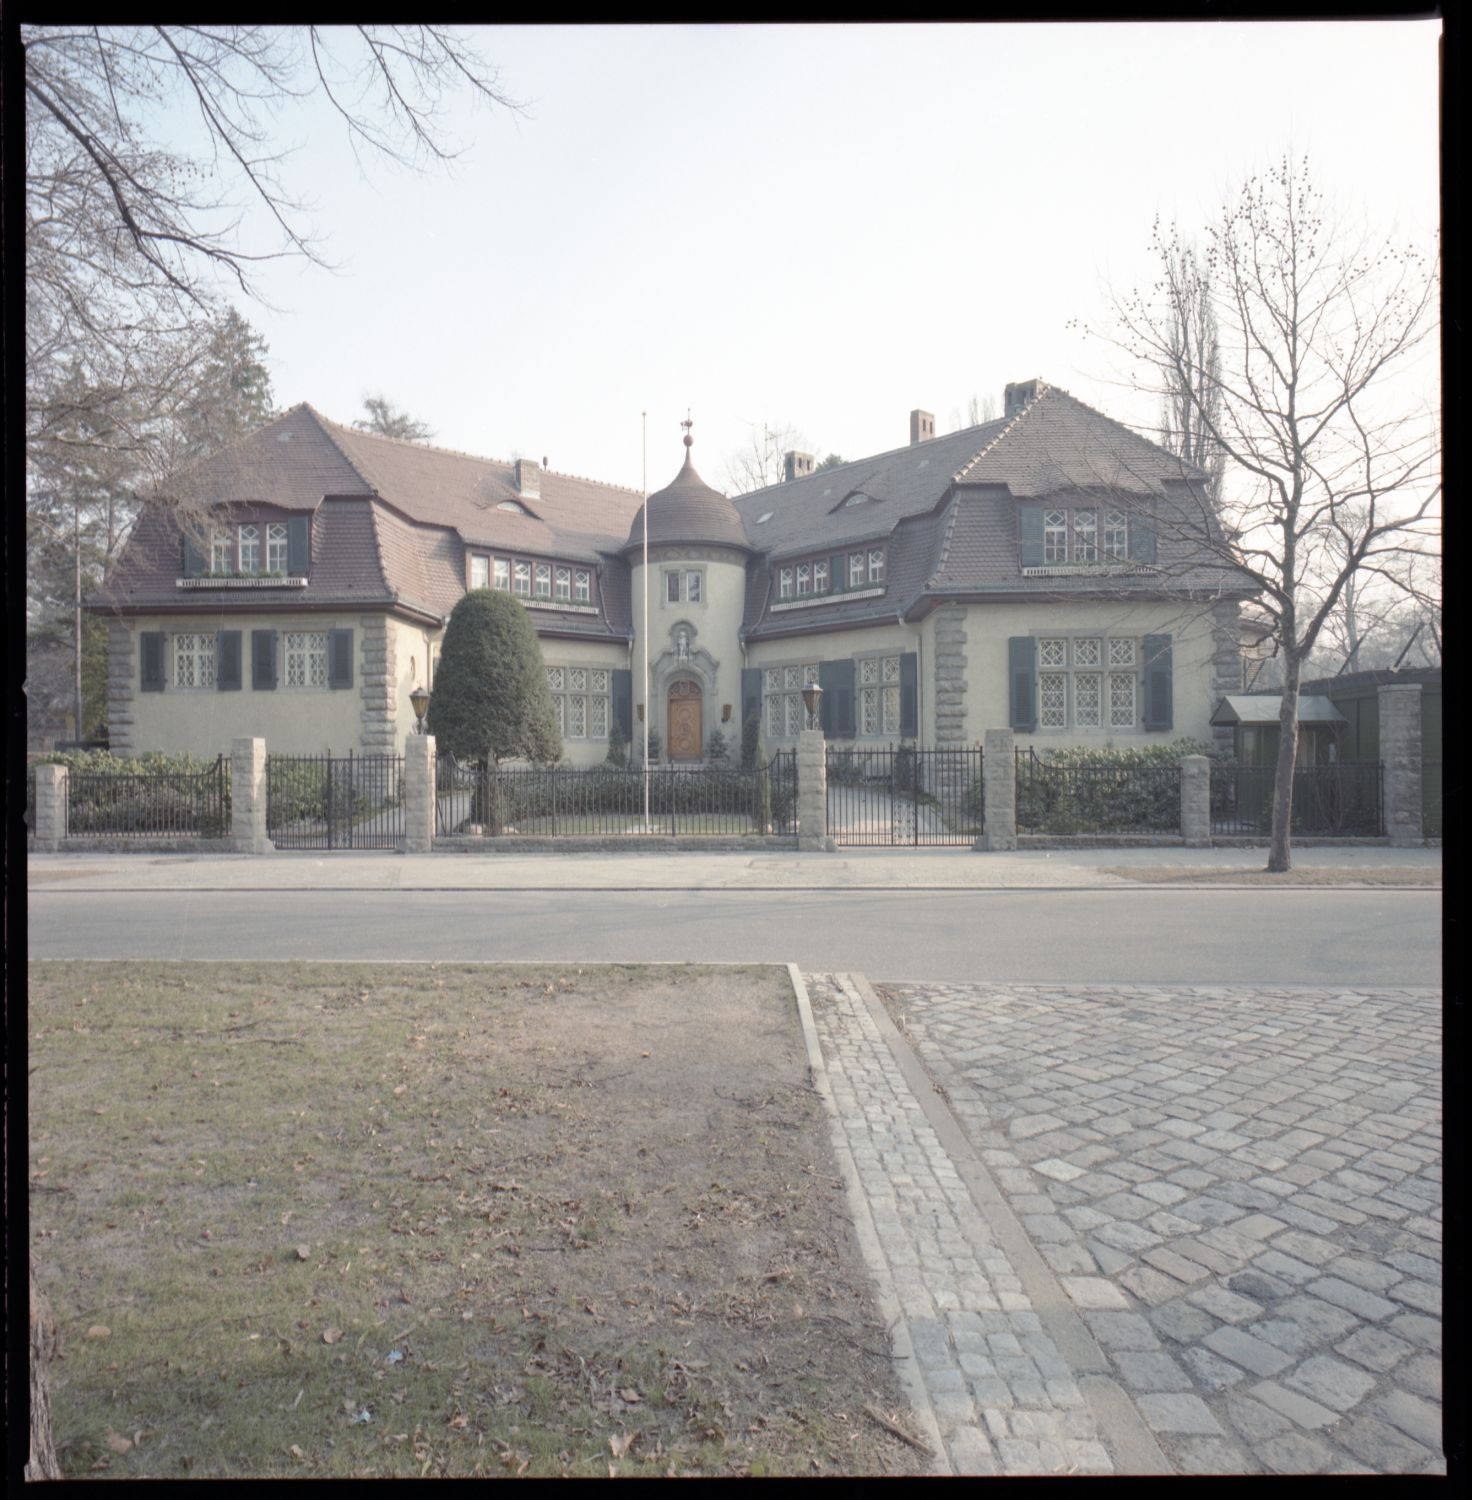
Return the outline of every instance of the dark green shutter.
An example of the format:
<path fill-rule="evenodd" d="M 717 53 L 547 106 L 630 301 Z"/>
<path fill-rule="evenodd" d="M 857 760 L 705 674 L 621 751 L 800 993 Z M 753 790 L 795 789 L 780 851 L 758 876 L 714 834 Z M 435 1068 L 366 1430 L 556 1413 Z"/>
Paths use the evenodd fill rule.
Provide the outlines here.
<path fill-rule="evenodd" d="M 741 673 L 742 725 L 754 715 L 760 720 L 761 712 L 761 699 L 762 673 L 760 668 L 744 668 Z"/>
<path fill-rule="evenodd" d="M 1010 727 L 1015 731 L 1032 732 L 1037 728 L 1035 672 L 1036 647 L 1034 638 L 1030 636 L 1009 638 Z"/>
<path fill-rule="evenodd" d="M 198 578 L 207 571 L 205 559 L 187 534 L 183 539 L 183 577 L 188 578 Z"/>
<path fill-rule="evenodd" d="M 1145 698 L 1144 727 L 1148 730 L 1170 730 L 1173 724 L 1172 637 L 1168 635 L 1147 635 L 1144 639 L 1144 684 Z"/>
<path fill-rule="evenodd" d="M 833 592 L 841 592 L 847 589 L 847 554 L 841 553 L 830 556 L 830 585 Z"/>
<path fill-rule="evenodd" d="M 1018 507 L 1019 541 L 1019 567 L 1024 568 L 1042 567 L 1044 559 L 1044 509 L 1041 505 L 1028 505 Z"/>
<path fill-rule="evenodd" d="M 819 686 L 824 690 L 820 703 L 820 723 L 824 733 L 830 738 L 853 738 L 855 734 L 855 705 L 854 698 L 855 664 L 852 659 L 819 663 Z"/>
<path fill-rule="evenodd" d="M 353 684 L 353 632 L 350 628 L 329 631 L 329 687 L 333 689 L 351 688 Z"/>
<path fill-rule="evenodd" d="M 612 719 L 626 743 L 631 743 L 633 735 L 632 710 L 632 669 L 613 669 L 611 673 Z"/>
<path fill-rule="evenodd" d="M 305 577 L 309 571 L 309 518 L 305 516 L 293 516 L 288 519 L 288 551 L 287 572 L 290 577 Z"/>
<path fill-rule="evenodd" d="M 141 669 L 140 686 L 142 691 L 163 691 L 165 686 L 165 634 L 161 632 L 145 632 L 140 635 L 140 659 Z"/>
<path fill-rule="evenodd" d="M 1129 557 L 1132 562 L 1153 564 L 1157 561 L 1156 538 L 1152 517 L 1142 512 L 1133 512 L 1128 515 Z"/>
<path fill-rule="evenodd" d="M 910 652 L 900 656 L 900 734 L 903 739 L 918 739 L 918 666 L 916 653 Z"/>
<path fill-rule="evenodd" d="M 240 690 L 242 686 L 242 633 L 238 630 L 223 630 L 217 633 L 217 690 L 222 691 Z"/>
<path fill-rule="evenodd" d="M 252 642 L 252 686 L 254 690 L 274 690 L 277 686 L 277 632 L 273 630 L 253 630 L 251 634 Z"/>

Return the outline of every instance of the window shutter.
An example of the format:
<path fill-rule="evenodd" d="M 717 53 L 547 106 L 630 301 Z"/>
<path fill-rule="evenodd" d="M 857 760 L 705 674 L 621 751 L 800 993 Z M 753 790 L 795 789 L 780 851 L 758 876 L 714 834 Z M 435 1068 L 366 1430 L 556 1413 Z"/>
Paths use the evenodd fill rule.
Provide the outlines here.
<path fill-rule="evenodd" d="M 632 669 L 613 669 L 611 673 L 611 704 L 613 721 L 627 744 L 633 739 L 632 716 Z"/>
<path fill-rule="evenodd" d="M 353 631 L 349 629 L 337 629 L 329 632 L 329 687 L 333 689 L 351 688 L 353 684 Z"/>
<path fill-rule="evenodd" d="M 912 652 L 900 656 L 900 734 L 902 739 L 918 739 L 918 687 L 917 654 Z"/>
<path fill-rule="evenodd" d="M 252 690 L 274 690 L 277 685 L 277 632 L 273 630 L 253 630 L 251 634 L 252 642 Z"/>
<path fill-rule="evenodd" d="M 841 553 L 830 556 L 830 587 L 833 592 L 841 592 L 847 589 L 847 554 Z"/>
<path fill-rule="evenodd" d="M 288 553 L 287 572 L 289 576 L 298 577 L 306 576 L 309 571 L 309 518 L 305 516 L 293 516 L 288 519 Z"/>
<path fill-rule="evenodd" d="M 1033 636 L 1009 638 L 1010 726 L 1014 731 L 1031 732 L 1037 728 L 1035 672 L 1036 646 Z"/>
<path fill-rule="evenodd" d="M 187 535 L 183 539 L 183 577 L 188 578 L 198 578 L 207 571 L 206 560 Z"/>
<path fill-rule="evenodd" d="M 163 691 L 165 686 L 165 645 L 166 637 L 163 632 L 145 632 L 140 635 L 140 662 L 141 668 L 140 687 L 142 691 Z"/>
<path fill-rule="evenodd" d="M 819 663 L 819 686 L 824 690 L 820 703 L 820 723 L 825 735 L 831 738 L 853 738 L 855 734 L 855 706 L 854 699 L 855 665 L 852 659 Z"/>
<path fill-rule="evenodd" d="M 1172 636 L 1167 635 L 1147 635 L 1143 641 L 1144 653 L 1145 698 L 1144 727 L 1148 730 L 1170 730 L 1173 724 Z"/>
<path fill-rule="evenodd" d="M 223 630 L 217 633 L 217 690 L 222 691 L 240 690 L 242 686 L 242 632 L 238 630 Z"/>
<path fill-rule="evenodd" d="M 744 668 L 741 674 L 742 725 L 752 716 L 761 717 L 761 699 L 762 673 L 760 668 Z"/>
<path fill-rule="evenodd" d="M 1154 564 L 1157 560 L 1156 537 L 1152 517 L 1144 512 L 1131 512 L 1128 519 L 1129 535 L 1129 557 L 1132 562 Z"/>
<path fill-rule="evenodd" d="M 1041 505 L 1026 504 L 1018 507 L 1019 543 L 1019 567 L 1024 568 L 1043 567 L 1044 509 Z"/>

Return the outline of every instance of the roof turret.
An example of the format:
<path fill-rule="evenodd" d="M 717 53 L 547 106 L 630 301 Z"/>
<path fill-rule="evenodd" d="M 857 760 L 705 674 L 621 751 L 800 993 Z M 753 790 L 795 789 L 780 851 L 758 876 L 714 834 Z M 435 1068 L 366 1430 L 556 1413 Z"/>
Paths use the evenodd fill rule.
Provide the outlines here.
<path fill-rule="evenodd" d="M 730 499 L 704 482 L 694 468 L 690 452 L 694 442 L 689 429 L 693 425 L 687 418 L 683 441 L 687 450 L 684 465 L 671 484 L 647 498 L 650 545 L 688 544 L 733 546 L 749 552 L 750 548 L 736 507 Z M 634 516 L 624 551 L 642 545 L 645 507 L 641 506 Z"/>

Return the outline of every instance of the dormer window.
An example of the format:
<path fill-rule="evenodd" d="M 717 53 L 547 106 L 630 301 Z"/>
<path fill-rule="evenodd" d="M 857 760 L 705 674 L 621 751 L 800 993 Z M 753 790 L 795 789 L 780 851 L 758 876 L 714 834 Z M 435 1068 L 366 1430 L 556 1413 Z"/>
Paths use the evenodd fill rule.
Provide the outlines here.
<path fill-rule="evenodd" d="M 809 564 L 799 564 L 796 570 L 796 584 L 798 597 L 804 597 L 812 592 L 812 570 Z"/>
<path fill-rule="evenodd" d="M 849 555 L 848 566 L 848 585 L 850 589 L 862 588 L 866 580 L 866 561 L 864 553 L 854 553 Z"/>
<path fill-rule="evenodd" d="M 217 531 L 212 533 L 210 570 L 217 574 L 225 574 L 233 571 L 233 540 L 229 532 Z"/>
<path fill-rule="evenodd" d="M 575 569 L 574 574 L 574 598 L 577 603 L 586 604 L 590 603 L 591 593 L 591 575 L 588 569 Z"/>
<path fill-rule="evenodd" d="M 1137 512 L 1132 517 L 1122 507 L 1026 505 L 1019 508 L 1020 565 L 1022 569 L 1083 567 L 1125 564 L 1155 564 L 1155 533 L 1148 516 Z"/>
<path fill-rule="evenodd" d="M 829 592 L 829 563 L 826 559 L 813 563 L 813 587 L 815 595 Z"/>
<path fill-rule="evenodd" d="M 260 572 L 260 548 L 259 527 L 255 524 L 246 524 L 239 527 L 239 571 L 244 574 L 253 574 Z"/>
<path fill-rule="evenodd" d="M 790 567 L 782 567 L 779 573 L 779 599 L 788 601 L 793 595 L 794 570 Z"/>
<path fill-rule="evenodd" d="M 571 602 L 571 569 L 564 567 L 557 567 L 555 571 L 555 583 L 554 596 L 558 601 Z"/>
<path fill-rule="evenodd" d="M 267 544 L 266 572 L 284 575 L 287 571 L 288 539 L 287 525 L 283 522 L 268 523 L 266 528 Z"/>
<path fill-rule="evenodd" d="M 868 553 L 868 581 L 872 584 L 882 582 L 885 576 L 885 553 L 883 549 L 871 549 Z"/>
<path fill-rule="evenodd" d="M 535 570 L 535 597 L 539 599 L 550 599 L 552 595 L 551 570 L 550 564 L 538 563 Z"/>
<path fill-rule="evenodd" d="M 513 572 L 513 594 L 522 597 L 531 597 L 531 565 L 527 562 L 519 561 L 514 563 Z"/>
<path fill-rule="evenodd" d="M 530 516 L 533 513 L 517 501 L 509 500 L 504 500 L 497 503 L 498 510 L 526 516 Z"/>

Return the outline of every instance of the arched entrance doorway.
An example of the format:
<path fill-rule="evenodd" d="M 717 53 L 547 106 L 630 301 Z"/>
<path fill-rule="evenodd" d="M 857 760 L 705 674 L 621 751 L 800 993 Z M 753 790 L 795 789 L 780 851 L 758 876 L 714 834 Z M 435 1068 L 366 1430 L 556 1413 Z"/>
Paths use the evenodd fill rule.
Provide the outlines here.
<path fill-rule="evenodd" d="M 684 680 L 673 683 L 668 689 L 666 718 L 667 734 L 666 754 L 670 761 L 700 760 L 702 753 L 702 693 L 699 684 L 693 681 Z"/>

